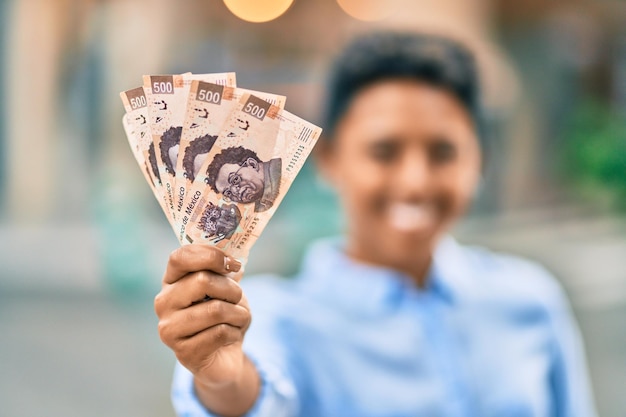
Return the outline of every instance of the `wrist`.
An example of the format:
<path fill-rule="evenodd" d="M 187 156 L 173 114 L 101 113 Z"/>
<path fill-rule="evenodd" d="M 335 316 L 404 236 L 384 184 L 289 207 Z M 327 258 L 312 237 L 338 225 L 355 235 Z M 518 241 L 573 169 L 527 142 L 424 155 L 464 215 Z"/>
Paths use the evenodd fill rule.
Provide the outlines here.
<path fill-rule="evenodd" d="M 196 395 L 202 404 L 210 411 L 226 417 L 237 416 L 241 416 L 251 409 L 255 402 L 259 394 L 261 384 L 259 375 L 255 366 L 246 355 L 242 353 L 242 361 L 238 371 L 234 368 L 230 375 L 222 375 L 217 381 L 213 378 L 207 380 L 194 375 L 194 383 Z"/>

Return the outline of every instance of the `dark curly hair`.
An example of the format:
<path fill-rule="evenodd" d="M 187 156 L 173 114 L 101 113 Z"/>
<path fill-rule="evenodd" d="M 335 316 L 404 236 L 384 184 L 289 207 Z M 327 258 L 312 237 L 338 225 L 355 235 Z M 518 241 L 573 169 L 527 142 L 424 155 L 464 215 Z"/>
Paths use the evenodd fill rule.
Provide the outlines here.
<path fill-rule="evenodd" d="M 477 69 L 473 54 L 464 46 L 452 40 L 438 36 L 413 33 L 389 32 L 380 32 L 361 37 L 350 43 L 336 59 L 331 69 L 328 83 L 324 121 L 327 138 L 331 138 L 338 123 L 348 108 L 353 97 L 364 88 L 379 81 L 390 79 L 412 79 L 447 90 L 455 96 L 465 107 L 473 120 L 478 135 L 482 141 L 484 124 L 480 101 L 480 89 Z"/>
<path fill-rule="evenodd" d="M 238 146 L 240 147 L 232 147 L 223 149 L 222 152 L 216 155 L 209 165 L 206 173 L 207 177 L 206 181 L 215 192 L 219 192 L 217 189 L 215 184 L 219 171 L 223 165 L 228 163 L 233 164 L 243 165 L 248 158 L 252 158 L 260 162 L 262 162 L 254 151 Z"/>
<path fill-rule="evenodd" d="M 192 181 L 195 181 L 194 168 L 194 161 L 197 155 L 210 152 L 218 136 L 204 135 L 193 140 L 185 149 L 183 159 L 183 163 L 184 174 L 186 178 Z"/>
<path fill-rule="evenodd" d="M 179 144 L 182 132 L 182 127 L 171 127 L 162 134 L 161 140 L 159 144 L 159 148 L 161 153 L 161 158 L 167 169 L 169 173 L 174 174 L 176 168 L 169 157 L 169 149 Z"/>
<path fill-rule="evenodd" d="M 154 143 L 152 142 L 149 147 L 148 152 L 148 157 L 149 163 L 154 177 L 157 181 L 160 185 L 162 183 L 161 180 L 156 159 L 155 148 Z"/>

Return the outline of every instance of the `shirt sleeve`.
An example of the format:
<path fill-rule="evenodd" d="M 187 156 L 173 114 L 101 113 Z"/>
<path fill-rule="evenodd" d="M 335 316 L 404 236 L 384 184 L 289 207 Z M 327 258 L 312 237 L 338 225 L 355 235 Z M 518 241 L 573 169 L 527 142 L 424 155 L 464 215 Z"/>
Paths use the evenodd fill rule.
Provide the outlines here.
<path fill-rule="evenodd" d="M 257 365 L 261 378 L 261 388 L 260 393 L 253 407 L 245 416 L 250 417 L 292 417 L 296 415 L 295 402 L 295 391 L 290 381 L 282 376 L 277 369 L 262 369 Z M 193 380 L 193 374 L 177 362 L 175 369 L 171 395 L 174 409 L 178 417 L 219 417 L 206 409 L 196 396 Z"/>
<path fill-rule="evenodd" d="M 597 417 L 592 393 L 582 339 L 569 304 L 560 287 L 556 294 L 551 316 L 554 335 L 554 359 L 550 375 L 551 383 L 554 393 L 555 417 Z"/>
<path fill-rule="evenodd" d="M 275 299 L 276 294 L 268 294 L 264 287 L 258 288 L 253 287 L 245 289 L 253 312 L 253 322 L 245 337 L 244 351 L 255 365 L 261 380 L 261 386 L 258 398 L 252 408 L 244 417 L 297 417 L 299 406 L 297 390 L 288 366 L 289 348 L 289 341 L 281 337 L 278 327 L 278 315 L 267 300 Z M 175 369 L 171 393 L 173 406 L 178 417 L 219 417 L 206 409 L 196 396 L 192 373 L 177 362 Z"/>

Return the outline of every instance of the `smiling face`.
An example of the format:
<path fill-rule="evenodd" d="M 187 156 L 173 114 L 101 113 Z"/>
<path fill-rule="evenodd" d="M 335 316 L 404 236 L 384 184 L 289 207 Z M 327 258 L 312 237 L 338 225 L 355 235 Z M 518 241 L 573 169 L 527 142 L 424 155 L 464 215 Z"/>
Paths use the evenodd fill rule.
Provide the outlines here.
<path fill-rule="evenodd" d="M 215 185 L 218 191 L 231 201 L 247 204 L 260 200 L 262 198 L 264 190 L 264 176 L 262 164 L 253 158 L 249 158 L 240 165 L 229 163 L 224 164 L 220 169 L 216 178 Z"/>
<path fill-rule="evenodd" d="M 379 82 L 365 88 L 357 94 L 336 129 L 334 140 L 321 148 L 318 159 L 323 172 L 337 190 L 348 220 L 348 252 L 352 256 L 366 262 L 395 268 L 416 276 L 423 273 L 424 263 L 428 261 L 438 239 L 465 210 L 470 202 L 480 175 L 480 149 L 471 119 L 462 104 L 451 94 L 444 90 L 425 84 L 407 80 L 389 80 Z"/>

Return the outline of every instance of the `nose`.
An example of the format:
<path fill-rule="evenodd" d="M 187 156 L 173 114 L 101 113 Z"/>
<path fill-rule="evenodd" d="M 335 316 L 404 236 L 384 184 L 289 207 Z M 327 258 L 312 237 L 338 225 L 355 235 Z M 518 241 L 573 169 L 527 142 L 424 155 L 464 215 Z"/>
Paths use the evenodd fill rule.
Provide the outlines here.
<path fill-rule="evenodd" d="M 238 185 L 230 184 L 222 193 L 223 195 L 229 197 L 227 198 L 231 198 L 239 193 L 240 186 L 237 184 Z"/>
<path fill-rule="evenodd" d="M 396 184 L 400 196 L 407 199 L 419 199 L 424 197 L 430 187 L 432 180 L 432 175 L 427 157 L 423 151 L 419 150 L 410 151 L 405 153 L 398 166 L 394 183 Z"/>

